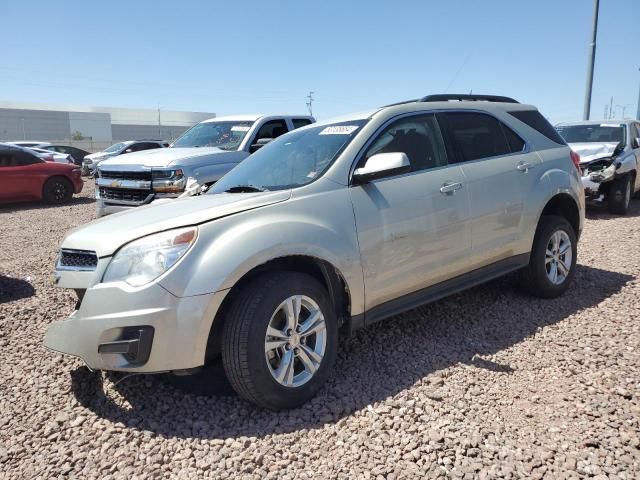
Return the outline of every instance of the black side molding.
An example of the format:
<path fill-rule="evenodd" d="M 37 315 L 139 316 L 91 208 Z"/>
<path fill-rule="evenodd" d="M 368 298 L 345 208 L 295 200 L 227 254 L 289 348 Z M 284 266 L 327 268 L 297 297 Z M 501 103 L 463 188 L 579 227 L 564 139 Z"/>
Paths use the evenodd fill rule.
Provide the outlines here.
<path fill-rule="evenodd" d="M 384 303 L 373 308 L 363 314 L 351 316 L 350 332 L 351 332 L 401 313 L 459 292 L 520 269 L 528 265 L 530 254 L 526 253 L 508 258 L 465 274 Z"/>

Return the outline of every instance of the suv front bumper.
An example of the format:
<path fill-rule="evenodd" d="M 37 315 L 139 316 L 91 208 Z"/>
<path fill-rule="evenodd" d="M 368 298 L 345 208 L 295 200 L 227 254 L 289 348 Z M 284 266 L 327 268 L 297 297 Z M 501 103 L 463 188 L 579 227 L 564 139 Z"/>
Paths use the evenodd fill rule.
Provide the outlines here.
<path fill-rule="evenodd" d="M 121 283 L 98 284 L 86 291 L 78 309 L 68 319 L 50 324 L 43 343 L 49 349 L 81 358 L 92 369 L 126 371 L 148 373 L 189 369 L 204 365 L 208 337 L 213 320 L 225 294 L 221 292 L 182 298 L 174 296 L 157 283 L 143 288 L 144 292 Z"/>

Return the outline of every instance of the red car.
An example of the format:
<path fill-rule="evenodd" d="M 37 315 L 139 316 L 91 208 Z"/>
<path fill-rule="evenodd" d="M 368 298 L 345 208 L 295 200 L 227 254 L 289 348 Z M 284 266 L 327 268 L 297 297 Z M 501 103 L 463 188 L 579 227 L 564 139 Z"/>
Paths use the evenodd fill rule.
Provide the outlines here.
<path fill-rule="evenodd" d="M 33 200 L 42 200 L 48 203 L 62 203 L 71 200 L 74 193 L 80 193 L 83 187 L 83 183 L 80 173 L 80 168 L 75 165 L 50 162 L 44 161 L 28 150 L 20 147 L 0 143 L 0 203 Z"/>

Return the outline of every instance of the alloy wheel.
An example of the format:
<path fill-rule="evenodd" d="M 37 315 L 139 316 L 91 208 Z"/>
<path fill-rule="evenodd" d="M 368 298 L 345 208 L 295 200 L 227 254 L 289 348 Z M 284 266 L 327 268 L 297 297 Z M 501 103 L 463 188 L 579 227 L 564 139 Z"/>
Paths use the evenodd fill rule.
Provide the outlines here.
<path fill-rule="evenodd" d="M 555 285 L 561 285 L 565 281 L 569 274 L 572 264 L 572 254 L 573 256 L 571 241 L 568 234 L 563 230 L 556 230 L 551 236 L 548 242 L 545 255 L 545 266 L 548 279 Z"/>
<path fill-rule="evenodd" d="M 276 309 L 272 315 L 268 325 L 265 337 L 265 357 L 272 376 L 281 385 L 287 387 L 300 387 L 309 381 L 317 371 L 320 366 L 325 352 L 327 336 L 327 329 L 324 315 L 316 302 L 308 296 L 300 295 L 294 295 L 283 301 Z"/>

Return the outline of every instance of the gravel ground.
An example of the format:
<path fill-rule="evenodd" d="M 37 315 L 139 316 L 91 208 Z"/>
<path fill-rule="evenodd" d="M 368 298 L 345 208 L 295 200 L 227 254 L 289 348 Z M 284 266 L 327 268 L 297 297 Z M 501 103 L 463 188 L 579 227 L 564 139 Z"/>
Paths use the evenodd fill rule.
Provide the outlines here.
<path fill-rule="evenodd" d="M 126 377 L 89 372 L 80 361 L 46 351 L 41 342 L 48 324 L 73 312 L 74 294 L 52 286 L 55 252 L 66 231 L 93 219 L 92 185 L 69 206 L 18 205 L 0 210 L 0 478 L 147 478 L 151 477 L 210 478 L 429 478 L 433 477 L 632 478 L 640 477 L 640 251 L 640 201 L 634 201 L 629 215 L 621 219 L 599 212 L 590 213 L 579 249 L 579 265 L 573 286 L 564 297 L 549 302 L 527 297 L 513 287 L 513 278 L 504 278 L 417 310 L 361 332 L 341 345 L 335 373 L 317 398 L 299 410 L 277 413 L 261 411 L 233 396 L 213 372 L 211 379 L 215 396 L 187 394 L 161 375 Z"/>

